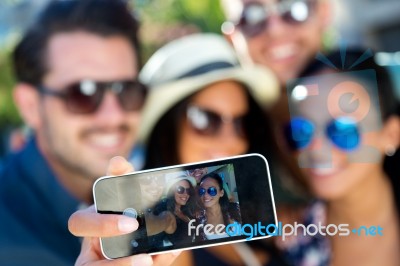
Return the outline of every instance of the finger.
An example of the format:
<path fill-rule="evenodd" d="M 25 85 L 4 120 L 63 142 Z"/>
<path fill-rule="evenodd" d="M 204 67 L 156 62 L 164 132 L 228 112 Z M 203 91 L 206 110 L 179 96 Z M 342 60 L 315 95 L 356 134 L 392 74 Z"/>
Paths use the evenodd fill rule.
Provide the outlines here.
<path fill-rule="evenodd" d="M 153 260 L 154 266 L 158 266 L 171 265 L 174 261 L 181 253 L 181 251 L 175 251 L 171 252 L 153 256 Z"/>
<path fill-rule="evenodd" d="M 108 166 L 107 175 L 120 175 L 128 173 L 135 171 L 134 170 L 133 166 L 124 158 L 120 156 L 116 156 L 111 159 Z"/>
<path fill-rule="evenodd" d="M 139 254 L 139 255 L 111 260 L 97 258 L 96 256 L 91 255 L 85 256 L 87 257 L 80 256 L 75 264 L 75 266 L 111 266 L 109 265 L 116 266 L 149 266 L 153 265 L 153 261 L 151 256 L 147 254 Z"/>
<path fill-rule="evenodd" d="M 68 227 L 70 232 L 76 236 L 83 237 L 104 237 L 115 236 L 129 233 L 135 231 L 138 227 L 138 223 L 136 219 L 126 216 L 122 215 L 104 214 L 100 214 L 96 213 L 93 206 L 86 209 L 78 211 L 71 215 L 68 222 Z"/>
<path fill-rule="evenodd" d="M 127 265 L 132 266 L 144 266 L 153 265 L 153 260 L 151 256 L 147 254 L 141 254 L 129 257 L 121 258 L 113 260 L 106 260 L 102 255 L 98 238 L 84 238 L 82 245 L 82 250 L 74 266 L 105 266 L 110 265 L 123 266 Z"/>

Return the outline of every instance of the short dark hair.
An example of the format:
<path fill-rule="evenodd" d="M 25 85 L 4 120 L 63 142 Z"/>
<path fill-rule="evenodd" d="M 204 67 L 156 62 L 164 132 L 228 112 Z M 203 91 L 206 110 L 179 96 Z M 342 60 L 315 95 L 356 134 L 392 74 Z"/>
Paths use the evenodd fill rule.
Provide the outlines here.
<path fill-rule="evenodd" d="M 25 82 L 34 85 L 39 85 L 48 70 L 46 63 L 46 51 L 49 39 L 54 35 L 58 33 L 78 31 L 79 30 L 92 33 L 106 37 L 115 35 L 125 37 L 131 44 L 138 62 L 138 68 L 140 68 L 139 48 L 139 43 L 137 35 L 139 24 L 125 2 L 121 0 L 57 0 L 50 3 L 39 15 L 37 19 L 24 35 L 22 39 L 17 46 L 13 55 L 15 75 L 19 82 Z"/>

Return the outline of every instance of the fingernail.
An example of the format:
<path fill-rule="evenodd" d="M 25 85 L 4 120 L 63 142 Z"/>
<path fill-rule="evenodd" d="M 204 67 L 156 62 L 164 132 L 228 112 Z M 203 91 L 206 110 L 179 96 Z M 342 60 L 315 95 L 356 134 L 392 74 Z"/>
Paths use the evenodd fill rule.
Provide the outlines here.
<path fill-rule="evenodd" d="M 149 266 L 153 265 L 153 261 L 150 255 L 144 254 L 140 254 L 132 257 L 131 265 L 134 266 Z"/>
<path fill-rule="evenodd" d="M 121 216 L 119 219 L 118 223 L 118 227 L 119 231 L 120 231 L 124 233 L 128 233 L 133 231 L 137 229 L 138 225 L 137 221 L 135 219 L 127 217 Z"/>

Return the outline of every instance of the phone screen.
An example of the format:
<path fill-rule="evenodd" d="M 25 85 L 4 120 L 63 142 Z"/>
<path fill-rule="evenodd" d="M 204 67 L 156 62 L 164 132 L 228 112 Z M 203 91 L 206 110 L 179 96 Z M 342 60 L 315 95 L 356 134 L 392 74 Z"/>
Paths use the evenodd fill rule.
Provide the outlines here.
<path fill-rule="evenodd" d="M 268 165 L 264 157 L 257 155 L 247 155 L 220 160 L 151 170 L 115 177 L 103 177 L 94 184 L 94 194 L 96 207 L 99 213 L 123 214 L 134 217 L 139 221 L 139 229 L 131 234 L 116 237 L 102 238 L 101 243 L 104 255 L 109 258 L 115 258 L 142 253 L 156 253 L 178 249 L 187 249 L 225 243 L 268 237 L 269 233 L 265 228 L 268 224 L 276 224 L 276 216 L 269 174 Z M 260 225 L 264 227 L 263 231 L 259 229 Z"/>

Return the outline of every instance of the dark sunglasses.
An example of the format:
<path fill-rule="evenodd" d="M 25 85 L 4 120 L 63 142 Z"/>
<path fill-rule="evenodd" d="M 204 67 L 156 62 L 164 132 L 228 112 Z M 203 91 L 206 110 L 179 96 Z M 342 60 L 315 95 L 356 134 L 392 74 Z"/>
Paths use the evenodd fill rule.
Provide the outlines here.
<path fill-rule="evenodd" d="M 44 86 L 38 86 L 39 92 L 45 95 L 49 95 L 60 98 L 65 101 L 68 110 L 73 113 L 80 114 L 87 114 L 94 113 L 100 106 L 106 91 L 106 90 L 110 90 L 117 95 L 120 105 L 126 111 L 135 111 L 140 110 L 144 103 L 147 91 L 146 86 L 137 81 L 132 80 L 105 82 L 100 82 L 89 80 L 84 80 L 70 85 L 62 91 L 57 91 L 47 88 Z"/>
<path fill-rule="evenodd" d="M 216 187 L 212 186 L 207 189 L 203 188 L 199 188 L 198 193 L 199 191 L 199 196 L 201 196 L 205 195 L 206 192 L 211 196 L 213 197 L 216 196 L 218 191 Z"/>
<path fill-rule="evenodd" d="M 237 136 L 244 138 L 246 136 L 245 127 L 245 120 L 247 115 L 232 118 L 228 117 L 222 116 L 212 111 L 201 108 L 200 107 L 191 105 L 187 109 L 186 116 L 189 123 L 192 129 L 197 133 L 204 136 L 214 136 L 218 134 L 221 128 L 223 123 L 229 123 L 233 124 L 234 129 Z"/>
<path fill-rule="evenodd" d="M 155 176 L 145 176 L 147 177 L 143 177 L 139 178 L 139 180 L 140 184 L 145 185 L 149 185 L 153 182 L 154 182 L 158 185 L 164 185 L 164 181 L 163 177 Z"/>
<path fill-rule="evenodd" d="M 326 125 L 325 133 L 332 143 L 342 150 L 347 151 L 351 151 L 359 146 L 361 139 L 359 129 L 354 119 L 347 117 L 340 117 L 333 120 Z M 304 118 L 296 117 L 291 120 L 289 124 L 285 129 L 285 135 L 289 146 L 294 150 L 300 150 L 306 148 L 312 141 L 316 128 L 312 122 Z"/>
<path fill-rule="evenodd" d="M 265 5 L 259 2 L 252 2 L 245 6 L 242 12 L 241 17 L 237 25 L 240 30 L 248 37 L 253 37 L 263 32 L 266 28 L 268 24 L 268 20 L 272 15 L 274 13 L 271 7 L 275 8 L 277 13 L 284 22 L 294 25 L 302 23 L 306 21 L 310 16 L 314 8 L 315 4 L 315 0 L 288 0 L 284 1 L 281 1 L 273 5 Z"/>
<path fill-rule="evenodd" d="M 190 188 L 186 188 L 182 186 L 178 186 L 177 188 L 176 186 L 176 192 L 179 194 L 184 194 L 186 191 L 186 194 L 191 195 L 191 190 Z"/>

